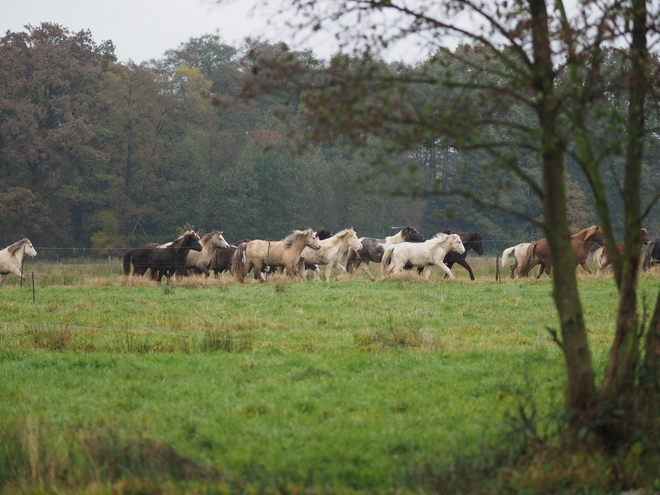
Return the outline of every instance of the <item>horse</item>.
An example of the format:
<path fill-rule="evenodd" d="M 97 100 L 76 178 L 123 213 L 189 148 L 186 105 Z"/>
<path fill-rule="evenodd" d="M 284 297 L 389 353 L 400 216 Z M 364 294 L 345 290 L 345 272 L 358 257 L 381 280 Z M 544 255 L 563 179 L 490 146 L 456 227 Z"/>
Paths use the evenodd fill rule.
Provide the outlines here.
<path fill-rule="evenodd" d="M 306 268 L 309 267 L 314 271 L 314 280 L 320 282 L 320 271 L 317 265 L 326 265 L 325 278 L 328 283 L 330 280 L 332 270 L 336 265 L 341 271 L 346 272 L 346 270 L 339 262 L 344 252 L 348 247 L 358 251 L 362 249 L 362 245 L 358 238 L 356 233 L 353 228 L 347 228 L 328 238 L 319 241 L 320 246 L 320 250 L 313 250 L 307 247 L 302 251 L 298 266 L 299 273 L 302 279 L 306 281 Z"/>
<path fill-rule="evenodd" d="M 648 270 L 657 265 L 660 264 L 660 238 L 655 239 L 647 246 L 644 258 L 643 269 Z"/>
<path fill-rule="evenodd" d="M 593 255 L 593 260 L 597 267 L 597 274 L 601 274 L 613 261 L 612 257 L 606 246 L 602 246 L 595 251 Z M 651 243 L 651 240 L 646 229 L 642 228 L 641 231 L 641 239 L 642 247 L 647 246 Z M 622 243 L 617 243 L 616 247 L 620 255 L 623 255 L 625 245 Z"/>
<path fill-rule="evenodd" d="M 435 265 L 439 266 L 449 278 L 455 278 L 449 268 L 444 262 L 446 254 L 452 250 L 460 254 L 465 253 L 465 248 L 458 234 L 447 234 L 440 232 L 429 240 L 419 243 L 407 242 L 392 244 L 384 252 L 381 264 L 381 271 L 383 275 L 402 273 L 408 264 L 414 267 L 423 267 L 423 273 L 426 280 L 430 279 L 431 267 Z"/>
<path fill-rule="evenodd" d="M 229 245 L 223 236 L 223 231 L 216 231 L 203 235 L 199 241 L 203 249 L 199 252 L 193 250 L 189 251 L 185 264 L 185 269 L 192 269 L 203 273 L 208 277 L 210 274 L 209 267 L 214 256 L 217 251 L 229 249 Z"/>
<path fill-rule="evenodd" d="M 527 250 L 531 243 L 520 243 L 504 250 L 502 254 L 501 266 L 505 267 L 509 255 L 513 253 L 514 259 L 514 263 L 509 267 L 511 271 L 510 278 L 514 280 L 514 272 L 516 272 L 520 275 L 520 270 L 525 261 L 526 254 Z"/>
<path fill-rule="evenodd" d="M 189 230 L 185 232 L 174 241 L 170 241 L 164 244 L 156 243 L 148 243 L 137 248 L 127 251 L 123 256 L 123 267 L 124 275 L 127 276 L 130 274 L 130 267 L 133 260 L 133 255 L 136 250 L 140 250 L 154 248 L 162 248 L 170 246 L 187 235 L 192 235 L 196 240 L 200 240 L 200 236 L 195 231 Z M 134 266 L 133 275 L 137 275 L 141 276 L 145 274 L 148 269 L 137 269 L 133 263 Z M 151 279 L 156 281 L 157 272 L 151 269 Z M 182 267 L 178 269 L 183 276 L 187 276 L 188 272 Z"/>
<path fill-rule="evenodd" d="M 220 273 L 231 270 L 232 262 L 235 251 L 240 244 L 249 242 L 251 240 L 246 238 L 230 244 L 227 249 L 220 249 L 216 250 L 212 257 L 210 264 L 208 268 L 214 272 L 215 278 Z"/>
<path fill-rule="evenodd" d="M 1 250 L 0 251 L 0 286 L 3 285 L 5 278 L 10 273 L 18 277 L 23 281 L 27 280 L 21 271 L 21 267 L 24 255 L 27 255 L 33 258 L 38 255 L 31 242 L 28 238 L 24 238 Z"/>
<path fill-rule="evenodd" d="M 266 265 L 283 265 L 289 277 L 295 277 L 295 269 L 303 249 L 307 246 L 315 250 L 321 249 L 315 230 L 310 229 L 304 230 L 294 230 L 291 234 L 281 241 L 253 240 L 239 245 L 234 255 L 232 266 L 232 270 L 239 282 L 243 282 L 250 269 L 254 268 L 254 278 L 263 282 L 266 280 L 262 270 Z"/>
<path fill-rule="evenodd" d="M 264 266 L 262 269 L 264 273 L 277 273 L 282 274 L 285 268 L 283 265 L 276 265 L 271 263 L 268 266 Z M 319 241 L 323 240 L 328 239 L 334 235 L 327 229 L 322 229 L 315 232 Z M 304 269 L 314 271 L 315 273 L 318 272 L 318 268 L 315 264 L 305 263 L 304 265 Z M 345 271 L 345 268 L 341 264 L 337 263 L 338 268 Z"/>
<path fill-rule="evenodd" d="M 131 251 L 131 257 L 134 268 L 134 275 L 143 275 L 149 268 L 153 272 L 157 272 L 157 280 L 159 284 L 164 274 L 169 282 L 174 271 L 184 271 L 188 254 L 191 250 L 198 251 L 202 251 L 202 247 L 198 239 L 196 234 L 188 233 L 179 238 L 166 247 L 161 246 L 152 248 L 144 247 L 137 248 Z M 130 265 L 127 266 L 126 255 L 124 256 L 124 273 L 127 275 L 130 270 Z"/>
<path fill-rule="evenodd" d="M 371 281 L 375 281 L 375 277 L 370 272 L 368 266 L 370 262 L 380 263 L 386 248 L 393 244 L 404 242 L 422 242 L 424 239 L 413 226 L 407 226 L 393 236 L 386 237 L 385 239 L 381 239 L 365 237 L 358 238 L 363 247 L 359 250 L 349 248 L 346 260 L 346 271 L 350 274 L 352 279 L 359 266 L 367 275 Z"/>
<path fill-rule="evenodd" d="M 460 253 L 456 251 L 450 251 L 445 255 L 444 262 L 450 270 L 455 263 L 456 263 L 468 270 L 471 280 L 475 280 L 475 277 L 471 268 L 465 259 L 468 253 L 472 248 L 480 256 L 484 254 L 483 243 L 483 236 L 477 232 L 472 232 L 468 233 L 458 233 L 464 247 L 464 252 Z M 448 234 L 452 234 L 455 232 L 444 232 Z"/>
<path fill-rule="evenodd" d="M 594 225 L 571 236 L 570 243 L 574 253 L 575 261 L 575 267 L 581 266 L 590 274 L 592 273 L 587 264 L 587 260 L 589 253 L 595 244 L 603 245 L 604 241 L 603 232 L 600 226 Z M 542 268 L 539 272 L 536 278 L 539 279 L 543 272 L 551 276 L 552 261 L 549 242 L 546 237 L 540 240 L 530 243 L 526 253 L 525 261 L 519 273 L 519 277 L 526 277 L 533 267 L 540 264 Z"/>

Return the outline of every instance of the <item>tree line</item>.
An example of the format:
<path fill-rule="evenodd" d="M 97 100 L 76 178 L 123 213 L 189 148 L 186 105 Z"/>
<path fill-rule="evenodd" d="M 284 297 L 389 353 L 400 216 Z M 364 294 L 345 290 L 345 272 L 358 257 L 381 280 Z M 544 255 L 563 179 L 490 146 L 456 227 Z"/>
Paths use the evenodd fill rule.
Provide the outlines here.
<path fill-rule="evenodd" d="M 478 45 L 460 45 L 461 58 L 430 54 L 428 60 L 415 65 L 341 57 L 323 62 L 310 51 L 291 51 L 285 44 L 245 40 L 241 47 L 230 46 L 213 34 L 191 39 L 156 60 L 141 64 L 117 62 L 112 42 L 95 43 L 89 31 L 73 32 L 56 24 L 44 23 L 21 32 L 7 32 L 0 42 L 0 242 L 4 246 L 26 235 L 38 246 L 61 248 L 60 255 L 82 247 L 102 254 L 148 242 L 170 240 L 183 229 L 223 230 L 229 242 L 245 238 L 282 238 L 293 229 L 312 227 L 336 231 L 352 225 L 360 235 L 381 237 L 392 233 L 392 227 L 414 225 L 428 237 L 445 228 L 461 231 L 479 231 L 487 239 L 503 240 L 486 247 L 503 249 L 516 242 L 543 237 L 539 228 L 509 214 L 506 208 L 523 210 L 530 218 L 542 218 L 541 201 L 514 177 L 501 175 L 491 156 L 480 150 L 471 151 L 426 128 L 421 136 L 399 124 L 383 126 L 382 132 L 365 134 L 369 146 L 355 147 L 351 134 L 359 135 L 369 123 L 356 119 L 345 126 L 345 139 L 300 139 L 308 131 L 306 115 L 311 112 L 332 111 L 332 102 L 323 101 L 323 92 L 312 94 L 308 88 L 324 86 L 335 64 L 343 64 L 342 77 L 358 76 L 365 66 L 383 76 L 360 90 L 369 94 L 363 119 L 379 120 L 379 112 L 400 112 L 402 120 L 412 106 L 418 117 L 425 108 L 437 108 L 442 101 L 452 102 L 447 111 L 460 112 L 459 98 L 448 89 L 422 83 L 448 67 L 465 78 L 492 78 L 493 71 L 478 71 L 479 66 L 493 63 Z M 597 222 L 586 179 L 569 157 L 567 164 L 567 206 L 570 225 L 577 230 Z M 644 194 L 651 198 L 660 179 L 655 136 L 651 136 L 645 167 Z M 521 127 L 533 124 L 524 107 L 489 99 L 483 102 L 483 112 L 516 114 Z M 388 75 L 404 75 L 421 82 L 393 104 L 394 84 L 388 85 Z M 459 188 L 475 196 L 495 196 L 500 208 L 481 207 L 461 196 L 435 193 Z M 521 148 L 515 151 L 520 168 L 537 178 L 542 173 L 533 153 Z M 610 170 L 604 177 L 608 190 L 617 191 L 622 158 L 613 151 Z M 646 225 L 653 237 L 660 231 L 657 210 Z M 416 145 L 403 148 L 391 145 L 408 132 Z M 281 74 L 295 65 L 297 78 Z M 612 94 L 612 104 L 625 104 L 618 94 Z M 465 99 L 483 97 L 476 91 Z M 624 213 L 614 210 L 614 222 Z"/>

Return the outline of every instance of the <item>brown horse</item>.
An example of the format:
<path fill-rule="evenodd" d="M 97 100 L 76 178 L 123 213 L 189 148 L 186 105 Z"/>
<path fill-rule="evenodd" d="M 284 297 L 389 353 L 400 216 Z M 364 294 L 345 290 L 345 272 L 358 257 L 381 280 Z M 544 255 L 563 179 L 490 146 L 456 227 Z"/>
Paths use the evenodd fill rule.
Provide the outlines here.
<path fill-rule="evenodd" d="M 302 231 L 296 230 L 284 239 L 280 241 L 255 240 L 239 245 L 234 255 L 232 269 L 239 282 L 243 282 L 250 269 L 254 268 L 254 278 L 262 281 L 266 281 L 261 269 L 267 265 L 283 265 L 289 277 L 294 277 L 296 273 L 296 266 L 305 247 L 309 247 L 315 250 L 321 249 L 315 230 L 309 229 Z"/>
<path fill-rule="evenodd" d="M 595 251 L 593 255 L 593 259 L 597 266 L 597 274 L 601 274 L 613 261 L 612 257 L 607 247 L 603 246 Z M 646 229 L 642 228 L 641 233 L 642 245 L 645 246 L 650 244 L 651 240 Z M 624 243 L 615 244 L 620 255 L 623 255 L 624 249 Z"/>
<path fill-rule="evenodd" d="M 599 226 L 594 225 L 581 231 L 576 234 L 571 236 L 570 241 L 574 253 L 575 261 L 575 268 L 579 265 L 583 267 L 588 273 L 592 273 L 587 264 L 587 260 L 589 253 L 595 244 L 603 245 L 604 241 L 603 232 Z M 538 279 L 544 272 L 551 276 L 552 261 L 550 245 L 546 237 L 540 240 L 531 243 L 527 250 L 525 261 L 519 272 L 519 277 L 526 277 L 534 266 L 539 265 L 543 265 L 536 278 Z"/>
<path fill-rule="evenodd" d="M 174 241 L 170 245 L 166 247 L 144 248 L 137 248 L 131 251 L 131 258 L 134 268 L 134 275 L 142 275 L 149 269 L 158 273 L 156 280 L 160 283 L 163 276 L 166 276 L 169 284 L 171 276 L 177 271 L 184 271 L 187 256 L 190 250 L 201 251 L 202 247 L 197 238 L 200 237 L 195 234 L 187 234 Z M 126 259 L 124 259 L 124 271 L 127 272 Z"/>

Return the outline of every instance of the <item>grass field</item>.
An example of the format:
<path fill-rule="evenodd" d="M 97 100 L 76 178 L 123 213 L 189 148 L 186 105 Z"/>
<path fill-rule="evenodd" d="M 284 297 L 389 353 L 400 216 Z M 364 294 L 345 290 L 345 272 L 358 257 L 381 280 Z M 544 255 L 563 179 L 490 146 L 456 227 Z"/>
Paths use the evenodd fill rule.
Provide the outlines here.
<path fill-rule="evenodd" d="M 274 277 L 266 284 L 236 284 L 231 277 L 189 279 L 161 286 L 146 280 L 124 280 L 119 263 L 30 264 L 25 286 L 9 278 L 0 291 L 0 433 L 0 487 L 9 492 L 37 491 L 131 493 L 176 493 L 187 490 L 199 493 L 283 493 L 301 491 L 320 493 L 456 492 L 464 479 L 493 491 L 504 480 L 492 481 L 509 448 L 515 451 L 516 414 L 522 404 L 541 434 L 553 426 L 562 402 L 563 371 L 561 355 L 545 328 L 557 326 L 549 279 L 494 281 L 494 259 L 473 259 L 477 280 L 471 283 L 464 269 L 455 266 L 456 281 L 441 280 L 437 271 L 429 283 L 415 277 L 371 283 L 364 276 L 327 283 L 300 283 Z M 595 364 L 601 372 L 613 334 L 617 292 L 611 276 L 578 276 Z M 643 274 L 639 293 L 652 303 L 658 287 L 658 273 Z M 475 462 L 485 473 L 460 471 Z M 498 461 L 488 465 L 489 454 L 498 450 Z"/>

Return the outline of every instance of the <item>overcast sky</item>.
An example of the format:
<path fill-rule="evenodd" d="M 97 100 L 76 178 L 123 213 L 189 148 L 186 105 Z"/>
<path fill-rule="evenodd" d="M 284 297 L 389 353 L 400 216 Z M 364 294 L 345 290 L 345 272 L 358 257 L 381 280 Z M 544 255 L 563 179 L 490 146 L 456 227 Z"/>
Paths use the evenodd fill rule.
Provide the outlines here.
<path fill-rule="evenodd" d="M 217 34 L 228 44 L 238 46 L 246 36 L 264 37 L 272 41 L 287 41 L 285 32 L 277 32 L 276 28 L 267 26 L 264 14 L 261 18 L 249 15 L 256 0 L 240 0 L 219 7 L 213 0 L 0 0 L 0 33 L 4 36 L 7 31 L 25 31 L 24 26 L 30 24 L 35 26 L 45 22 L 56 23 L 74 32 L 84 29 L 89 29 L 95 42 L 99 43 L 106 40 L 112 40 L 116 48 L 115 52 L 119 60 L 124 62 L 130 59 L 138 63 L 154 58 L 161 58 L 166 50 L 175 48 L 192 37 L 198 37 L 205 34 Z"/>

